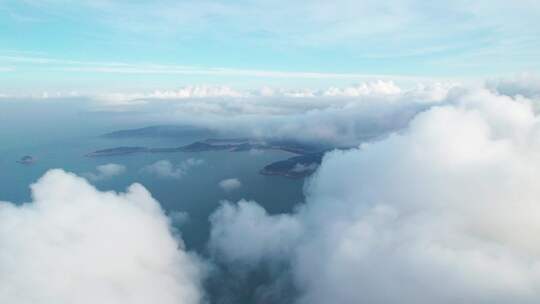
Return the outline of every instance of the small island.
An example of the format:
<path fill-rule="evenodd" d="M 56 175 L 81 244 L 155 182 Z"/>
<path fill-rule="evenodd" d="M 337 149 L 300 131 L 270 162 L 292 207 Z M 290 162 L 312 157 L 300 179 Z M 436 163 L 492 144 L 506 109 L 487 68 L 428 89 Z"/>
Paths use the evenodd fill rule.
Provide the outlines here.
<path fill-rule="evenodd" d="M 319 153 L 315 153 L 299 156 L 293 157 L 286 160 L 274 162 L 264 167 L 260 172 L 261 174 L 266 175 L 275 175 L 282 176 L 290 178 L 304 178 L 314 173 L 321 163 L 325 153 L 321 152 Z"/>
<path fill-rule="evenodd" d="M 114 148 L 99 150 L 86 154 L 87 157 L 94 157 L 111 156 L 124 155 L 136 153 L 146 152 L 148 149 L 144 147 L 118 147 Z"/>
<path fill-rule="evenodd" d="M 17 163 L 27 165 L 33 164 L 38 160 L 34 157 L 29 155 L 24 155 L 26 156 L 21 157 L 21 159 L 17 160 Z"/>

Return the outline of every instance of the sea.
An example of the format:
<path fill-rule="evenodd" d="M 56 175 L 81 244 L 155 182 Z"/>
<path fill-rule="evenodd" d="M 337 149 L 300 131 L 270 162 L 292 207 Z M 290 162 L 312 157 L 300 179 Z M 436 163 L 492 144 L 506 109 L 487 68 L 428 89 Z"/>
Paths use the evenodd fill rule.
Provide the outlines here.
<path fill-rule="evenodd" d="M 122 146 L 169 147 L 185 145 L 204 138 L 190 136 L 170 138 L 108 138 L 100 135 L 117 130 L 159 125 L 161 121 L 142 119 L 140 113 L 115 113 L 91 110 L 85 102 L 76 100 L 65 100 L 41 102 L 22 100 L 0 100 L 0 200 L 20 204 L 31 201 L 30 185 L 35 182 L 47 171 L 54 168 L 60 168 L 81 176 L 95 171 L 97 166 L 112 163 L 123 165 L 127 169 L 125 173 L 110 179 L 91 181 L 94 186 L 103 191 L 123 191 L 132 183 L 139 183 L 146 187 L 167 213 L 186 212 L 189 218 L 178 227 L 187 249 L 204 254 L 209 235 L 209 216 L 225 201 L 235 202 L 242 199 L 256 201 L 271 214 L 287 213 L 303 202 L 303 180 L 276 176 L 266 176 L 259 174 L 259 170 L 269 163 L 288 158 L 295 155 L 281 151 L 255 151 L 235 152 L 221 151 L 155 154 L 138 154 L 102 157 L 85 157 L 87 153 L 97 150 Z M 160 160 L 167 160 L 174 164 L 179 164 L 190 158 L 203 160 L 201 165 L 188 169 L 186 174 L 178 179 L 160 177 L 149 173 L 143 168 Z M 220 180 L 237 177 L 243 185 L 234 191 L 225 191 L 218 186 Z M 36 158 L 36 162 L 27 166 L 16 162 L 25 154 Z"/>

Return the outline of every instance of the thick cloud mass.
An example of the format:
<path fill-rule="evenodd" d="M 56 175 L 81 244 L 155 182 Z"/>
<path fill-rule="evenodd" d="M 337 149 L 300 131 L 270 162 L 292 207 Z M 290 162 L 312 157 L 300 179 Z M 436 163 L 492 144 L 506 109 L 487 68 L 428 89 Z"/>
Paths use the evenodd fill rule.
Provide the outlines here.
<path fill-rule="evenodd" d="M 83 179 L 60 170 L 51 170 L 32 186 L 33 202 L 18 206 L 7 202 L 0 203 L 0 302 L 21 304 L 52 303 L 111 303 L 172 303 L 197 304 L 201 298 L 200 283 L 203 271 L 197 258 L 185 252 L 182 245 L 170 233 L 169 222 L 159 205 L 141 185 L 135 184 L 129 187 L 126 193 L 100 192 L 90 185 Z"/>
<path fill-rule="evenodd" d="M 301 303 L 536 303 L 540 300 L 540 186 L 540 122 L 531 100 L 520 96 L 512 97 L 495 94 L 485 89 L 454 91 L 443 103 L 417 115 L 403 132 L 346 152 L 337 151 L 327 154 L 321 166 L 306 187 L 307 203 L 293 215 L 271 216 L 254 203 L 242 202 L 236 208 L 226 204 L 212 216 L 213 227 L 211 245 L 215 256 L 232 261 L 265 259 L 286 260 L 290 263 L 292 277 L 301 294 L 297 300 Z M 265 241 L 242 244 L 245 239 Z"/>

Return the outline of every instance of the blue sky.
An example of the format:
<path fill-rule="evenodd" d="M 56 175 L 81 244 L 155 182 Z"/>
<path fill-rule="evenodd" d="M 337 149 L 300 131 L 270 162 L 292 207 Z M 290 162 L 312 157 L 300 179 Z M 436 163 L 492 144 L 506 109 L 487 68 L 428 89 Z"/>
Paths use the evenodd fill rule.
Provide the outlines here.
<path fill-rule="evenodd" d="M 100 90 L 168 88 L 189 84 L 221 84 L 249 87 L 265 85 L 284 86 L 324 86 L 346 84 L 374 78 L 414 79 L 418 78 L 443 79 L 487 78 L 540 70 L 540 0 L 420 1 L 416 0 L 386 1 L 362 0 L 306 1 L 263 0 L 189 1 L 27 0 L 0 0 L 0 91 L 49 90 Z"/>

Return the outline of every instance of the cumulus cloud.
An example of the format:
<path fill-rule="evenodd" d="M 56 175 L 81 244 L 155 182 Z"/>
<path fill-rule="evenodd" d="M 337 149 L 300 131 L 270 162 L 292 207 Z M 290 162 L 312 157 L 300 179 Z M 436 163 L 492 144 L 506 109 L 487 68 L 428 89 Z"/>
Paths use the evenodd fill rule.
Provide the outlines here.
<path fill-rule="evenodd" d="M 225 97 L 244 97 L 248 96 L 246 92 L 239 91 L 227 86 L 190 85 L 188 86 L 182 87 L 176 90 L 156 90 L 150 93 L 112 93 L 100 94 L 92 97 L 98 100 L 113 103 L 123 103 L 140 102 L 146 99 L 192 99 L 190 98 L 197 99 Z"/>
<path fill-rule="evenodd" d="M 387 82 L 378 80 L 378 81 L 369 83 L 365 83 L 355 86 L 348 87 L 344 89 L 332 87 L 322 93 L 322 95 L 327 96 L 358 96 L 378 94 L 381 95 L 392 95 L 399 94 L 402 92 L 401 88 L 396 85 L 391 81 Z"/>
<path fill-rule="evenodd" d="M 254 265 L 266 256 L 277 257 L 281 256 L 288 251 L 297 240 L 301 233 L 302 228 L 297 219 L 289 215 L 282 215 L 270 217 L 264 209 L 252 201 L 246 201 L 242 200 L 235 204 L 228 202 L 223 202 L 218 212 L 214 213 L 210 219 L 213 228 L 211 232 L 211 240 L 210 244 L 215 256 L 226 261 L 238 261 Z M 247 235 L 243 230 L 248 228 L 251 232 Z M 247 238 L 240 238 L 236 236 L 244 236 Z"/>
<path fill-rule="evenodd" d="M 177 124 L 180 120 L 183 124 L 210 130 L 229 137 L 249 137 L 276 140 L 291 140 L 335 147 L 350 147 L 367 140 L 372 140 L 385 136 L 389 133 L 404 128 L 412 118 L 418 113 L 447 100 L 448 95 L 455 91 L 458 84 L 450 83 L 427 82 L 407 86 L 390 81 L 376 80 L 346 87 L 322 89 L 300 89 L 267 88 L 252 90 L 239 90 L 222 87 L 190 87 L 180 88 L 175 94 L 162 91 L 151 93 L 118 93 L 108 97 L 76 93 L 68 92 L 66 96 L 71 101 L 78 100 L 82 111 L 88 111 L 97 116 L 109 115 L 145 124 Z M 39 99 L 45 103 L 50 104 L 59 100 L 57 94 L 50 93 L 48 99 Z M 200 92 L 191 94 L 185 92 Z"/>
<path fill-rule="evenodd" d="M 125 193 L 100 192 L 81 178 L 61 170 L 51 170 L 31 186 L 33 202 L 20 205 L 0 201 L 0 303 L 148 303 L 152 302 L 193 304 L 200 303 L 202 297 L 201 282 L 204 271 L 202 265 L 196 257 L 184 250 L 182 242 L 171 235 L 168 218 L 164 214 L 159 205 L 144 187 L 138 184 L 131 185 Z"/>
<path fill-rule="evenodd" d="M 109 179 L 116 176 L 123 174 L 126 170 L 126 167 L 122 165 L 111 163 L 103 165 L 101 165 L 96 167 L 96 173 L 92 172 L 84 173 L 83 176 L 88 178 L 89 180 L 94 181 L 99 181 Z"/>
<path fill-rule="evenodd" d="M 239 97 L 246 96 L 242 92 L 235 90 L 230 87 L 226 86 L 187 86 L 175 91 L 156 91 L 150 96 L 156 98 L 197 98 L 220 97 Z"/>
<path fill-rule="evenodd" d="M 201 99 L 237 98 L 241 100 L 244 99 L 258 97 L 287 97 L 296 98 L 331 97 L 353 97 L 379 95 L 379 96 L 400 94 L 403 90 L 392 81 L 388 81 L 376 80 L 342 88 L 336 87 L 331 87 L 327 89 L 288 89 L 264 87 L 253 90 L 237 90 L 228 86 L 193 85 L 182 87 L 176 90 L 155 90 L 149 93 L 108 93 L 91 96 L 94 100 L 107 102 L 111 104 L 131 104 L 144 103 L 151 100 L 179 100 L 194 99 L 200 102 Z M 69 96 L 74 96 L 71 91 Z"/>
<path fill-rule="evenodd" d="M 540 299 L 540 247 L 536 241 L 540 225 L 540 189 L 536 183 L 540 178 L 540 118 L 534 109 L 533 100 L 520 96 L 512 97 L 498 94 L 486 89 L 455 90 L 443 102 L 416 115 L 406 129 L 376 142 L 362 144 L 359 148 L 328 153 L 319 169 L 305 187 L 306 203 L 292 215 L 268 215 L 255 202 L 241 202 L 237 205 L 223 205 L 211 218 L 213 223 L 210 246 L 215 256 L 235 263 L 245 259 L 247 265 L 262 260 L 288 261 L 292 280 L 299 291 L 297 303 L 454 303 L 466 300 L 472 303 L 537 303 Z M 286 239 L 273 238 L 276 234 Z M 242 243 L 246 240 L 262 240 Z"/>
<path fill-rule="evenodd" d="M 177 165 L 172 164 L 169 160 L 161 160 L 154 163 L 144 168 L 143 171 L 164 178 L 168 178 L 179 179 L 186 175 L 188 171 L 192 168 L 200 165 L 204 163 L 204 160 L 192 158 L 183 161 Z"/>
<path fill-rule="evenodd" d="M 229 192 L 237 189 L 241 187 L 242 185 L 241 181 L 239 179 L 235 178 L 228 178 L 230 179 L 225 179 L 219 182 L 218 184 L 220 188 L 227 192 Z"/>
<path fill-rule="evenodd" d="M 177 124 L 180 120 L 184 124 L 224 133 L 228 136 L 251 137 L 270 139 L 289 139 L 308 142 L 315 142 L 335 146 L 350 146 L 372 138 L 376 138 L 405 127 L 413 116 L 435 104 L 441 103 L 458 84 L 450 83 L 426 82 L 411 86 L 399 85 L 392 81 L 376 80 L 345 87 L 335 87 L 324 89 L 289 89 L 265 87 L 253 90 L 237 90 L 229 87 L 217 86 L 190 86 L 171 91 L 161 90 L 150 93 L 114 93 L 97 95 L 68 92 L 64 95 L 48 93 L 46 101 L 50 103 L 59 98 L 75 98 L 86 102 L 83 109 L 101 115 L 105 113 L 143 122 L 154 122 Z"/>
<path fill-rule="evenodd" d="M 188 124 L 218 131 L 229 135 L 277 139 L 290 139 L 328 144 L 335 146 L 348 146 L 357 144 L 367 139 L 376 138 L 405 127 L 413 116 L 431 106 L 443 102 L 456 83 L 429 83 L 408 87 L 400 87 L 392 81 L 372 81 L 349 87 L 322 89 L 265 89 L 244 92 L 238 97 L 227 96 L 198 98 L 156 98 L 144 97 L 128 100 L 120 104 L 115 103 L 97 106 L 99 110 L 120 113 L 144 113 L 146 119 L 173 123 L 180 121 Z"/>
<path fill-rule="evenodd" d="M 488 81 L 488 87 L 497 92 L 504 95 L 513 96 L 519 95 L 524 96 L 530 98 L 540 99 L 540 75 L 524 73 L 513 77 L 494 80 Z"/>

